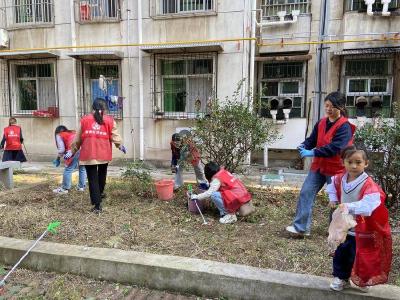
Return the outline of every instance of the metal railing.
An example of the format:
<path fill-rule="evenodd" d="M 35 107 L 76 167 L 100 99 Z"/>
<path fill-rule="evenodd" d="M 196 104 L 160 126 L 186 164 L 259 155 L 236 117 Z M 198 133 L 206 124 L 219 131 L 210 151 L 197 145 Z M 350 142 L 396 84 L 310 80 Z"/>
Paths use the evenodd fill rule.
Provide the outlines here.
<path fill-rule="evenodd" d="M 156 8 L 155 14 L 158 15 L 180 14 L 189 13 L 193 13 L 206 12 L 215 11 L 215 0 L 155 0 L 155 10 Z"/>
<path fill-rule="evenodd" d="M 6 11 L 8 20 L 8 25 L 14 26 L 19 25 L 51 24 L 54 20 L 54 5 L 52 0 L 14 0 L 10 6 L 6 7 Z"/>
<path fill-rule="evenodd" d="M 120 19 L 120 13 L 119 0 L 78 0 L 79 12 L 79 20 L 82 22 L 94 22 L 116 20 Z"/>
<path fill-rule="evenodd" d="M 345 0 L 345 11 L 356 11 L 363 12 L 367 11 L 367 5 L 366 5 L 364 0 Z M 389 11 L 399 9 L 400 7 L 400 0 L 392 0 L 389 4 Z M 382 11 L 383 5 L 380 0 L 376 0 L 372 7 L 373 12 L 374 11 Z"/>
<path fill-rule="evenodd" d="M 310 13 L 311 1 L 309 0 L 262 0 L 260 7 L 262 11 L 262 15 L 264 20 L 275 20 L 279 19 L 278 14 L 279 11 L 286 11 L 286 15 L 290 15 L 293 10 L 299 10 L 301 14 L 306 14 Z"/>

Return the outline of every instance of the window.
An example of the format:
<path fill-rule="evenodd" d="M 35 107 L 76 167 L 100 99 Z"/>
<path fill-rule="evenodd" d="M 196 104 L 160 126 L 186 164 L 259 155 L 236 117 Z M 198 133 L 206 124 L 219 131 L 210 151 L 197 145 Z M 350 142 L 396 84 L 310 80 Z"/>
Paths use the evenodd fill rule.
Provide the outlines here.
<path fill-rule="evenodd" d="M 38 63 L 32 62 L 19 62 L 12 63 L 11 68 L 12 82 L 11 80 L 12 88 L 13 112 L 16 114 L 32 114 L 36 116 L 54 117 L 58 115 L 56 91 L 55 70 L 55 64 L 51 62 L 42 62 Z"/>
<path fill-rule="evenodd" d="M 345 0 L 345 11 L 351 11 L 366 12 L 367 10 L 367 5 L 366 5 L 364 0 Z M 395 10 L 399 8 L 400 8 L 400 0 L 392 0 L 389 4 L 389 11 Z M 373 11 L 382 11 L 383 7 L 381 0 L 376 0 L 372 7 Z"/>
<path fill-rule="evenodd" d="M 260 83 L 261 94 L 260 115 L 263 117 L 271 117 L 270 112 L 270 102 L 273 98 L 279 101 L 280 108 L 285 107 L 284 100 L 287 99 L 292 99 L 292 108 L 290 113 L 290 117 L 303 117 L 304 113 L 304 107 L 305 73 L 304 62 L 293 62 L 291 63 L 266 63 L 262 64 L 262 77 Z M 284 117 L 282 109 L 278 109 L 277 119 L 281 119 Z"/>
<path fill-rule="evenodd" d="M 213 54 L 194 54 L 184 56 L 162 55 L 155 55 L 155 71 L 153 84 L 154 84 L 153 96 L 154 102 L 154 116 L 158 118 L 193 118 L 204 115 L 206 113 L 208 101 L 213 95 L 215 88 L 215 64 L 216 56 Z"/>
<path fill-rule="evenodd" d="M 11 23 L 15 25 L 30 24 L 28 25 L 37 24 L 45 24 L 53 22 L 53 5 L 52 0 L 13 0 L 13 7 L 12 5 L 14 19 Z"/>
<path fill-rule="evenodd" d="M 392 96 L 392 83 L 393 79 L 392 72 L 393 65 L 392 60 L 385 58 L 372 58 L 368 59 L 349 59 L 345 60 L 344 69 L 344 78 L 347 101 L 346 104 L 349 116 L 353 117 L 360 114 L 361 112 L 358 105 L 361 102 L 366 103 L 365 110 L 365 114 L 368 118 L 374 116 L 374 107 L 377 103 L 381 110 L 380 112 L 382 116 L 389 117 L 390 113 Z"/>
<path fill-rule="evenodd" d="M 261 5 L 262 14 L 264 19 L 271 20 L 278 20 L 279 18 L 277 14 L 280 11 L 286 11 L 286 15 L 289 16 L 293 10 L 299 10 L 301 14 L 306 14 L 310 13 L 311 0 L 262 0 Z"/>
<path fill-rule="evenodd" d="M 215 11 L 214 4 L 215 6 L 215 0 L 156 0 L 156 14 L 159 15 L 178 14 L 191 13 L 206 12 Z"/>
<path fill-rule="evenodd" d="M 118 20 L 120 14 L 119 4 L 118 0 L 78 0 L 79 8 L 79 16 L 81 22 L 86 22 L 114 20 Z"/>
<path fill-rule="evenodd" d="M 114 61 L 91 61 L 81 62 L 82 70 L 83 74 L 80 74 L 81 80 L 80 79 L 81 85 L 81 107 L 80 109 L 81 115 L 89 113 L 92 109 L 92 104 L 95 99 L 98 98 L 104 99 L 108 107 L 108 113 L 117 119 L 122 119 L 123 105 L 123 99 L 121 91 L 120 66 L 118 61 Z"/>

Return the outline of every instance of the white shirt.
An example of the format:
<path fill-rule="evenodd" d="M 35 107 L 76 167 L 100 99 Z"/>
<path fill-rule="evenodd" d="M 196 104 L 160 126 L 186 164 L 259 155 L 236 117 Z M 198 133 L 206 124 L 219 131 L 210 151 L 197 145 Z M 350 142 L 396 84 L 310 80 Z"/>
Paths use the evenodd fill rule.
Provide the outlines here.
<path fill-rule="evenodd" d="M 347 208 L 351 214 L 356 215 L 371 216 L 372 212 L 381 204 L 380 198 L 380 194 L 378 191 L 377 193 L 367 194 L 359 201 L 351 203 L 346 203 Z M 369 176 L 364 172 L 354 180 L 347 183 L 348 173 L 345 174 L 342 179 L 342 187 L 346 192 L 351 190 L 362 181 Z M 326 189 L 326 193 L 328 194 L 330 202 L 336 203 L 338 202 L 338 198 L 336 190 L 334 183 L 335 179 L 333 175 L 331 183 L 327 185 Z"/>
<path fill-rule="evenodd" d="M 210 197 L 213 192 L 217 192 L 220 188 L 221 187 L 221 183 L 219 179 L 215 178 L 211 181 L 209 188 L 206 192 L 197 195 L 193 195 L 192 198 L 195 199 L 202 200 Z"/>

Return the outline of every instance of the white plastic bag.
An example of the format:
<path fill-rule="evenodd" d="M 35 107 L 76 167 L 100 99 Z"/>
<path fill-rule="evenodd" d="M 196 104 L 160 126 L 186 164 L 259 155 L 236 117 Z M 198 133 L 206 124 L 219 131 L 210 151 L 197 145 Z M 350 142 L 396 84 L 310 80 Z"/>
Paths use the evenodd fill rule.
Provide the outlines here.
<path fill-rule="evenodd" d="M 347 213 L 342 213 L 338 207 L 333 213 L 331 222 L 329 227 L 328 246 L 330 251 L 333 252 L 336 250 L 339 245 L 345 241 L 349 229 L 354 228 L 357 224 L 353 216 Z"/>

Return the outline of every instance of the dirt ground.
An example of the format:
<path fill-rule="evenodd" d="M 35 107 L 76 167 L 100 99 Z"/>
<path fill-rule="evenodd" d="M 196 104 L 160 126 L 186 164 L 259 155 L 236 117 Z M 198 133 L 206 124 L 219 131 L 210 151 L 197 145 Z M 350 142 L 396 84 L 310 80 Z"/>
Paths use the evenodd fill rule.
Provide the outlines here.
<path fill-rule="evenodd" d="M 52 220 L 60 220 L 62 224 L 58 234 L 46 237 L 46 241 L 83 245 L 97 247 L 106 247 L 198 258 L 293 272 L 325 276 L 331 276 L 331 259 L 328 255 L 327 242 L 328 215 L 327 200 L 320 195 L 315 205 L 311 237 L 303 239 L 290 239 L 284 231 L 285 226 L 289 225 L 294 215 L 298 190 L 291 188 L 270 188 L 251 190 L 257 210 L 255 214 L 232 225 L 222 225 L 218 223 L 217 210 L 210 208 L 205 215 L 210 225 L 203 225 L 200 216 L 190 214 L 185 207 L 186 199 L 184 190 L 177 194 L 173 200 L 169 202 L 138 197 L 134 195 L 131 184 L 126 180 L 109 180 L 106 191 L 108 196 L 103 203 L 103 213 L 97 216 L 89 211 L 91 207 L 88 192 L 71 191 L 68 195 L 58 196 L 51 192 L 57 186 L 54 178 L 43 175 L 18 175 L 24 177 L 24 182 L 33 186 L 20 192 L 0 193 L 0 235 L 33 240 L 38 237 Z M 393 235 L 393 263 L 390 284 L 400 285 L 400 235 Z M 392 220 L 394 225 L 399 226 L 398 220 Z"/>

